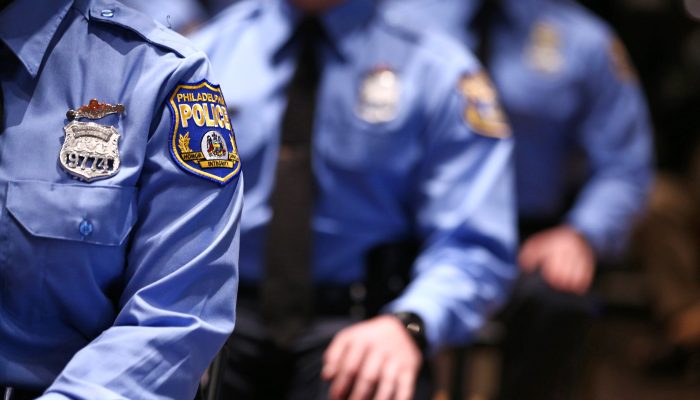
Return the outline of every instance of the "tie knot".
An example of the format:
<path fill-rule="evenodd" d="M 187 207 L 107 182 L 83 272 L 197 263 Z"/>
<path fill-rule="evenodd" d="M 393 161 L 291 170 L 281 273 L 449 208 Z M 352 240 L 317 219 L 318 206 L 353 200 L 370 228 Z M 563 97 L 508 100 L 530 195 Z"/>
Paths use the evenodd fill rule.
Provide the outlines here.
<path fill-rule="evenodd" d="M 298 24 L 290 41 L 298 47 L 302 58 L 315 59 L 317 53 L 318 45 L 326 39 L 325 31 L 321 22 L 318 17 L 312 16 L 305 16 Z"/>
<path fill-rule="evenodd" d="M 297 81 L 308 88 L 315 87 L 319 78 L 321 68 L 320 67 L 319 47 L 325 39 L 325 32 L 321 22 L 317 17 L 307 16 L 302 19 L 298 24 L 290 42 L 296 48 L 297 60 L 297 64 L 295 76 L 291 81 Z"/>
<path fill-rule="evenodd" d="M 305 16 L 298 24 L 295 33 L 296 37 L 303 41 L 310 41 L 314 42 L 321 38 L 325 36 L 324 33 L 324 29 L 321 22 L 318 17 L 312 16 Z"/>
<path fill-rule="evenodd" d="M 471 25 L 472 32 L 476 34 L 478 38 L 476 49 L 476 55 L 485 67 L 489 67 L 491 48 L 491 37 L 492 31 L 502 7 L 501 0 L 482 0 L 478 9 L 472 18 Z"/>
<path fill-rule="evenodd" d="M 501 0 L 482 0 L 479 7 L 474 15 L 472 22 L 474 25 L 478 26 L 491 23 L 491 21 L 501 9 Z"/>

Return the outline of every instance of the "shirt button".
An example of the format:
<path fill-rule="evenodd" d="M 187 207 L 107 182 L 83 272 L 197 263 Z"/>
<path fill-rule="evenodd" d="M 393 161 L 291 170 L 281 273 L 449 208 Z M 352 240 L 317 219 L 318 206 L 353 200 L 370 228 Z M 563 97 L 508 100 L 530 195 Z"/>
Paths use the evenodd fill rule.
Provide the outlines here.
<path fill-rule="evenodd" d="M 92 223 L 86 220 L 84 220 L 80 223 L 79 228 L 79 230 L 80 234 L 84 237 L 88 236 L 92 233 L 94 228 Z"/>
<path fill-rule="evenodd" d="M 101 15 L 102 17 L 111 18 L 114 16 L 114 10 L 110 9 L 105 9 L 101 10 Z"/>

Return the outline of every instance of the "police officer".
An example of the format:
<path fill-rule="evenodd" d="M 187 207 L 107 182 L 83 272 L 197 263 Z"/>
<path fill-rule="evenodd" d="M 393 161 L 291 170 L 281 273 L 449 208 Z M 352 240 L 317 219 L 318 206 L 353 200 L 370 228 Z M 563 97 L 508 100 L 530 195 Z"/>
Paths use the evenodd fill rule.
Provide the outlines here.
<path fill-rule="evenodd" d="M 632 223 L 643 207 L 650 179 L 651 145 L 647 108 L 634 71 L 620 42 L 605 24 L 572 1 L 538 0 L 423 0 L 405 1 L 390 1 L 385 5 L 391 19 L 443 28 L 476 51 L 492 75 L 517 139 L 515 151 L 519 221 L 522 244 L 518 259 L 524 274 L 509 306 L 503 388 L 505 398 L 567 398 L 577 363 L 573 354 L 581 348 L 575 344 L 581 340 L 592 305 L 583 295 L 589 290 L 597 262 L 613 259 L 623 251 Z"/>
<path fill-rule="evenodd" d="M 418 32 L 389 24 L 377 12 L 373 0 L 281 0 L 265 2 L 243 1 L 226 10 L 193 38 L 208 54 L 221 77 L 235 123 L 247 136 L 239 151 L 247 172 L 246 200 L 242 222 L 241 278 L 237 326 L 229 346 L 229 368 L 223 393 L 230 398 L 316 398 L 324 393 L 319 382 L 320 374 L 328 381 L 331 398 L 411 398 L 422 356 L 420 350 L 432 352 L 446 344 L 466 341 L 504 298 L 506 287 L 513 277 L 515 230 L 510 164 L 512 141 L 494 92 L 474 58 L 446 37 Z M 370 262 L 375 248 L 412 239 L 419 241 L 419 255 L 407 265 L 410 282 L 399 295 L 362 323 L 362 311 L 379 305 L 365 300 L 383 296 L 373 289 L 387 264 Z M 399 274 L 387 279 L 383 289 L 388 291 L 402 286 Z M 299 317 L 295 323 L 279 326 L 291 316 Z M 283 313 L 270 308 L 275 302 L 282 303 Z M 402 251 L 381 258 L 405 258 Z M 287 218 L 281 234 L 278 219 Z M 306 273 L 306 284 L 296 279 Z"/>
<path fill-rule="evenodd" d="M 233 328 L 235 288 L 237 279 L 238 227 L 242 196 L 240 165 L 221 90 L 211 80 L 206 56 L 191 47 L 186 40 L 116 2 L 97 0 L 17 0 L 0 2 L 0 84 L 1 92 L 0 231 L 0 394 L 6 399 L 96 399 L 193 398 L 202 373 Z M 225 144 L 214 155 L 202 148 L 205 137 L 215 137 Z"/>

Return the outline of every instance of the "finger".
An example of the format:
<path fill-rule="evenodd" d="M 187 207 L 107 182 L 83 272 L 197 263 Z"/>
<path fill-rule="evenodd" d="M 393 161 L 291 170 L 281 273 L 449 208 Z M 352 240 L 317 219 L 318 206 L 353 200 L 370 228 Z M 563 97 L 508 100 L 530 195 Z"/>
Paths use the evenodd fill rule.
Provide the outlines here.
<path fill-rule="evenodd" d="M 410 369 L 405 369 L 399 376 L 397 382 L 396 393 L 395 400 L 412 400 L 415 388 L 415 383 L 417 371 Z"/>
<path fill-rule="evenodd" d="M 359 400 L 370 399 L 372 395 L 375 391 L 380 378 L 381 371 L 385 358 L 383 353 L 377 351 L 373 351 L 365 357 L 365 359 L 355 380 L 351 393 L 350 400 Z"/>
<path fill-rule="evenodd" d="M 390 400 L 395 398 L 394 396 L 396 392 L 399 369 L 398 364 L 394 363 L 389 363 L 384 366 L 377 388 L 374 400 Z"/>
<path fill-rule="evenodd" d="M 578 259 L 575 263 L 570 275 L 571 275 L 569 285 L 571 292 L 578 294 L 582 294 L 586 288 L 585 278 L 586 273 L 585 268 L 586 270 L 585 261 Z"/>
<path fill-rule="evenodd" d="M 572 292 L 576 274 L 579 268 L 579 261 L 576 257 L 575 253 L 563 249 L 562 251 L 558 252 L 554 255 L 552 263 L 555 267 L 556 271 L 554 279 L 560 291 Z"/>
<path fill-rule="evenodd" d="M 518 257 L 518 262 L 521 268 L 525 272 L 533 272 L 536 270 L 538 262 L 538 249 L 535 242 L 531 241 L 527 241 L 523 246 L 520 251 Z"/>
<path fill-rule="evenodd" d="M 584 254 L 580 252 L 573 252 L 571 263 L 572 264 L 571 269 L 570 277 L 568 285 L 571 292 L 581 295 L 586 292 L 590 283 L 590 273 L 591 267 L 589 264 L 588 260 Z"/>
<path fill-rule="evenodd" d="M 321 375 L 323 379 L 328 380 L 333 379 L 338 369 L 340 363 L 348 345 L 347 336 L 341 332 L 335 336 L 328 348 L 325 352 L 323 357 L 324 359 L 324 364 Z"/>
<path fill-rule="evenodd" d="M 578 294 L 579 289 L 580 285 L 580 273 L 579 266 L 572 266 L 567 273 L 566 277 L 562 284 L 562 290 L 566 292 L 574 294 Z"/>
<path fill-rule="evenodd" d="M 585 294 L 589 289 L 592 283 L 593 277 L 594 267 L 592 263 L 587 260 L 583 260 L 581 266 L 581 270 L 579 279 L 577 283 L 578 289 L 578 294 Z"/>
<path fill-rule="evenodd" d="M 567 290 L 567 271 L 568 267 L 566 259 L 557 254 L 553 254 L 548 256 L 543 262 L 542 270 L 542 275 L 544 279 L 549 285 L 558 290 Z"/>
<path fill-rule="evenodd" d="M 338 365 L 335 376 L 332 383 L 330 391 L 332 399 L 342 399 L 347 396 L 353 384 L 359 370 L 367 353 L 368 347 L 363 344 L 357 345 L 352 345 L 352 344 L 346 347 L 345 356 Z"/>

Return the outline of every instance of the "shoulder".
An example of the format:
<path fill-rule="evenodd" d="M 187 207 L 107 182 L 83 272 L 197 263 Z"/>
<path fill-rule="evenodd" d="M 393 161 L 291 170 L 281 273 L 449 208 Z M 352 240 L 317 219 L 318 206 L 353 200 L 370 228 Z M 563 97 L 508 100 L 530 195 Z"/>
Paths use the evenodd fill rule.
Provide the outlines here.
<path fill-rule="evenodd" d="M 194 46 L 190 40 L 156 22 L 151 18 L 115 0 L 75 0 L 74 6 L 86 21 L 81 30 L 87 30 L 87 34 L 81 31 L 74 31 L 72 36 L 78 41 L 72 44 L 86 50 L 76 52 L 75 56 L 100 73 L 118 77 L 123 86 L 133 85 L 159 99 L 180 82 L 194 82 L 211 79 L 210 65 L 206 54 Z"/>
<path fill-rule="evenodd" d="M 612 28 L 601 18 L 597 16 L 583 6 L 571 0 L 545 0 L 543 9 L 544 17 L 559 28 L 565 35 L 568 41 L 579 50 L 589 53 L 598 53 L 605 52 L 611 42 L 615 40 L 615 34 Z"/>
<path fill-rule="evenodd" d="M 634 83 L 638 82 L 637 74 L 624 45 L 615 32 L 606 22 L 581 5 L 569 0 L 545 0 L 544 18 L 551 20 L 563 34 L 567 51 L 580 67 L 581 77 L 591 84 L 598 84 L 589 78 L 594 77 L 605 79 L 614 77 L 617 82 Z"/>
<path fill-rule="evenodd" d="M 459 125 L 470 129 L 459 132 L 471 132 L 491 138 L 507 138 L 510 134 L 510 129 L 498 102 L 498 97 L 488 76 L 473 53 L 464 45 L 451 36 L 439 30 L 421 30 L 403 22 L 389 19 L 385 23 L 385 30 L 397 38 L 401 45 L 410 49 L 407 64 L 411 66 L 410 79 L 419 86 L 418 91 L 422 100 L 417 104 L 424 104 L 426 116 L 441 118 L 451 112 L 453 117 L 458 116 Z"/>
<path fill-rule="evenodd" d="M 77 0 L 74 5 L 81 13 L 85 15 L 91 28 L 99 30 L 108 31 L 132 41 L 134 45 L 146 46 L 156 48 L 162 52 L 170 53 L 179 58 L 202 58 L 202 54 L 190 41 L 174 31 L 155 21 L 150 17 L 115 0 Z"/>
<path fill-rule="evenodd" d="M 421 64 L 428 68 L 427 72 L 432 71 L 437 74 L 450 78 L 468 73 L 475 73 L 481 69 L 479 62 L 473 54 L 467 47 L 445 32 L 435 29 L 425 29 L 403 21 L 394 14 L 379 14 L 381 28 L 388 35 L 393 37 L 396 43 L 409 49 L 411 61 Z"/>
<path fill-rule="evenodd" d="M 209 49 L 222 37 L 236 37 L 242 28 L 249 25 L 259 18 L 262 12 L 262 6 L 259 0 L 239 0 L 222 11 L 209 21 L 200 29 L 188 36 L 199 48 Z"/>
<path fill-rule="evenodd" d="M 426 107 L 426 114 L 437 115 L 441 113 L 440 108 L 449 102 L 454 101 L 457 95 L 461 95 L 460 85 L 465 78 L 478 75 L 482 69 L 476 58 L 469 49 L 447 34 L 439 30 L 423 30 L 418 26 L 407 23 L 403 20 L 394 20 L 385 18 L 380 29 L 384 36 L 391 37 L 392 44 L 379 48 L 403 48 L 404 55 L 401 60 L 400 69 L 403 73 L 405 78 L 420 96 L 415 105 Z"/>

